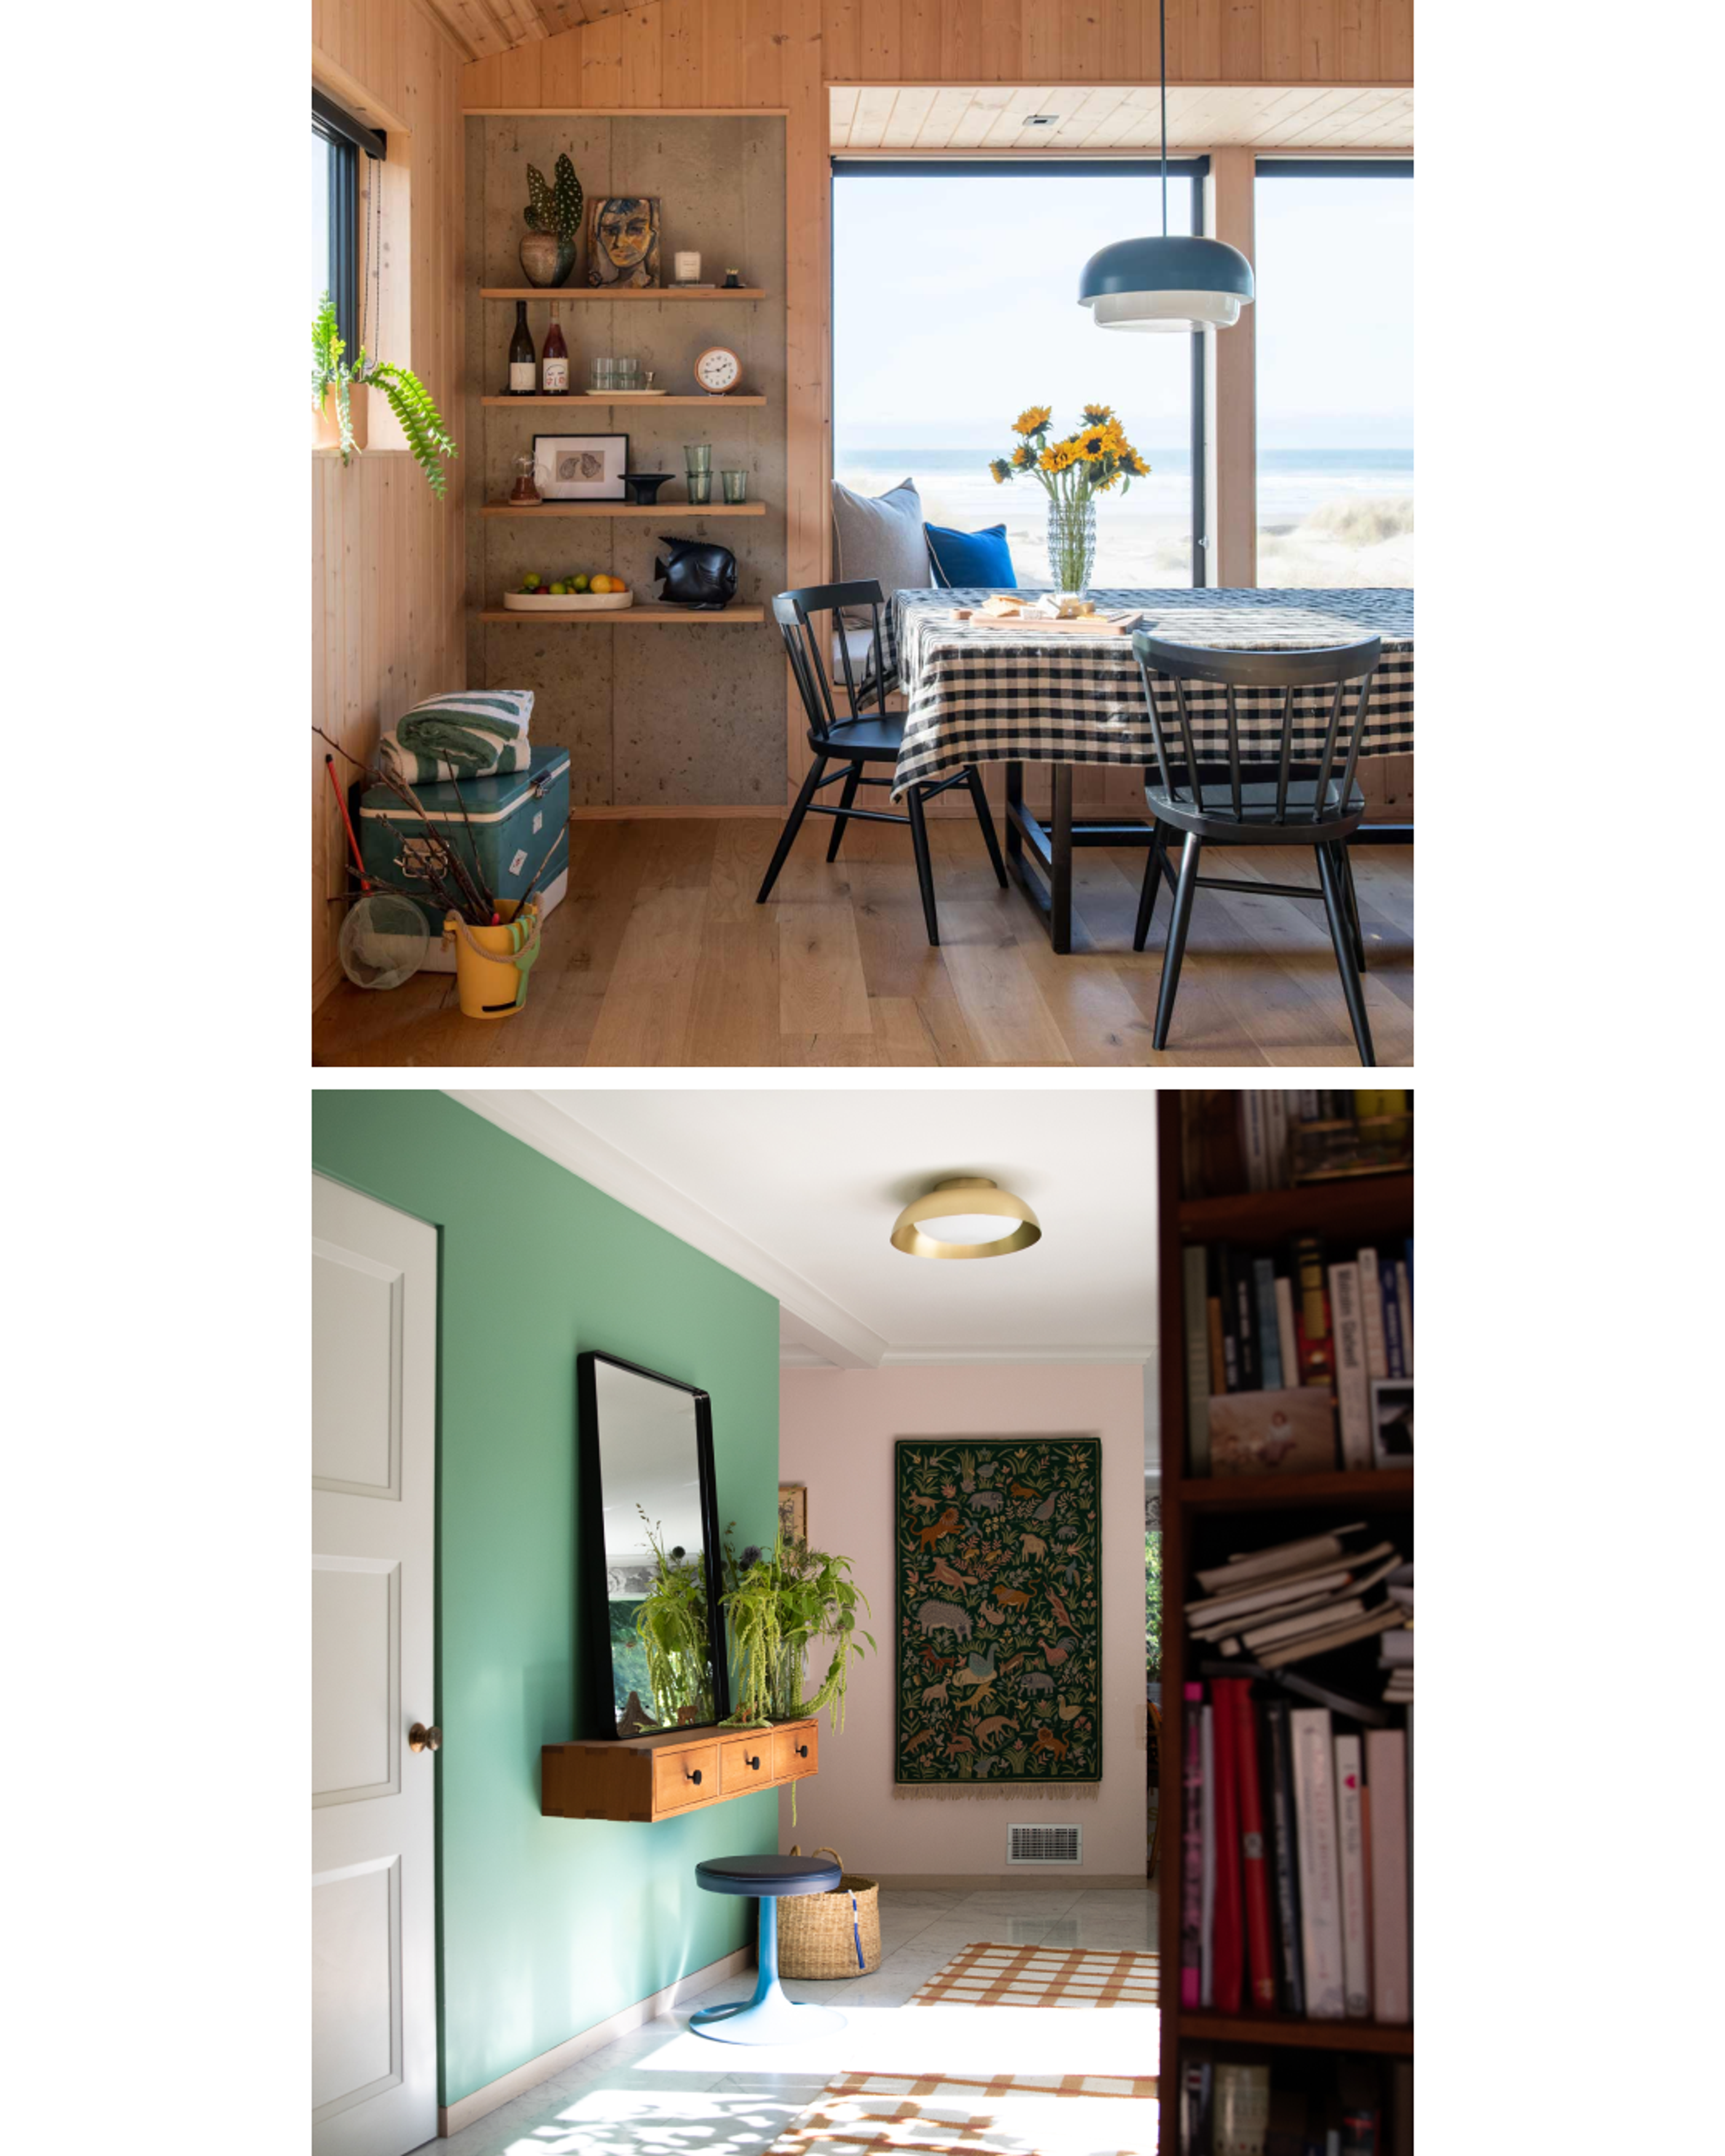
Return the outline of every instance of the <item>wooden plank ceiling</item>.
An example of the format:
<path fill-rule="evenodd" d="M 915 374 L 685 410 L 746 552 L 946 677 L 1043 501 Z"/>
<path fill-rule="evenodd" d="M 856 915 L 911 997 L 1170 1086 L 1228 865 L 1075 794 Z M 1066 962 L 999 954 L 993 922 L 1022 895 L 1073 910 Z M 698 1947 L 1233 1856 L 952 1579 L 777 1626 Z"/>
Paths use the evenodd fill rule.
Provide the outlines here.
<path fill-rule="evenodd" d="M 832 87 L 830 94 L 832 149 L 852 151 L 952 152 L 1155 151 L 1159 145 L 1158 90 L 1154 84 L 1128 86 Z M 1223 146 L 1309 151 L 1410 150 L 1413 143 L 1413 89 L 1348 84 L 1333 85 L 1170 86 L 1168 95 L 1168 143 L 1172 150 L 1201 150 Z M 1031 115 L 1054 116 L 1053 126 L 1027 125 Z"/>
<path fill-rule="evenodd" d="M 482 59 L 625 10 L 630 0 L 429 0 L 434 13 L 449 29 L 470 59 Z"/>

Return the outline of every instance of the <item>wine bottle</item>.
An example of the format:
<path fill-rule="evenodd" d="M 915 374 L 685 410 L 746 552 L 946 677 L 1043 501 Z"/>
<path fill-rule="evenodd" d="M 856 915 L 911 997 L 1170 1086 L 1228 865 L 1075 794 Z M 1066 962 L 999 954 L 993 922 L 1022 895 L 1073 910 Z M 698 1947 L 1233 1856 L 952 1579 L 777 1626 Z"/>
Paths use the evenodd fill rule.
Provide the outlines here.
<path fill-rule="evenodd" d="M 542 388 L 547 393 L 567 393 L 569 388 L 569 361 L 562 331 L 557 319 L 557 303 L 553 300 L 551 304 L 551 320 L 542 351 Z"/>
<path fill-rule="evenodd" d="M 536 388 L 536 374 L 535 349 L 526 321 L 526 302 L 517 301 L 516 321 L 509 353 L 509 390 L 511 394 L 531 394 Z"/>

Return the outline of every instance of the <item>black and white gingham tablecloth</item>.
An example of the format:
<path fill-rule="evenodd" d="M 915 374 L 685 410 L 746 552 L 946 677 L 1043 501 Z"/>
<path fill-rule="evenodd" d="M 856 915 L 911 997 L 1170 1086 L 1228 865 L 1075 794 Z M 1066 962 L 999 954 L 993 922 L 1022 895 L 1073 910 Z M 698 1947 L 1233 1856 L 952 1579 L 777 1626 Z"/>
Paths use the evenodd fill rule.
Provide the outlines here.
<path fill-rule="evenodd" d="M 983 589 L 911 589 L 894 593 L 884 628 L 889 664 L 896 660 L 908 709 L 903 744 L 895 770 L 894 798 L 911 783 L 937 782 L 967 765 L 1000 761 L 1152 766 L 1155 756 L 1142 682 L 1129 639 L 972 625 L 952 619 L 955 608 L 979 605 L 992 594 Z M 1312 648 L 1381 635 L 1384 650 L 1367 710 L 1363 757 L 1413 751 L 1413 593 L 1411 590 L 1108 589 L 1090 593 L 1101 609 L 1142 608 L 1144 628 L 1173 640 L 1213 648 L 1271 649 Z M 1282 690 L 1237 690 L 1242 759 L 1261 761 L 1276 753 Z M 1218 685 L 1188 683 L 1188 703 L 1199 758 L 1226 762 L 1225 691 Z M 1333 691 L 1303 690 L 1296 698 L 1296 760 L 1318 759 Z M 1172 685 L 1157 690 L 1165 721 L 1175 716 Z"/>

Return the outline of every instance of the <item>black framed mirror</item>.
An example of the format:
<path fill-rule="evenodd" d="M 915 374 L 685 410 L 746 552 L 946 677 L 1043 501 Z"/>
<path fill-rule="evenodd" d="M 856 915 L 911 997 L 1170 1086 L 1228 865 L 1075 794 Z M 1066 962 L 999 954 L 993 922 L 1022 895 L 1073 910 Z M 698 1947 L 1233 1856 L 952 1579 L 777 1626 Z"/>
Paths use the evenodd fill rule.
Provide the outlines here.
<path fill-rule="evenodd" d="M 586 1351 L 578 1356 L 583 1542 L 593 1694 L 593 1735 L 603 1738 L 652 1734 L 660 1730 L 711 1725 L 728 1717 L 730 1704 L 720 1596 L 720 1548 L 709 1395 L 705 1391 L 601 1352 Z"/>

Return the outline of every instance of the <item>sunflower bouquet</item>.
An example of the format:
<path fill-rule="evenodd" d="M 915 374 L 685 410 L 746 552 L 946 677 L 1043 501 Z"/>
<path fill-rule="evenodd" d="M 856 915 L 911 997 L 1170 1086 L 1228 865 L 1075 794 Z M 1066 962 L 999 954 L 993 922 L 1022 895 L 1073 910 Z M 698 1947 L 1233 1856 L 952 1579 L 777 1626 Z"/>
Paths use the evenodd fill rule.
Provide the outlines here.
<path fill-rule="evenodd" d="M 998 485 L 1021 475 L 1034 476 L 1050 498 L 1050 558 L 1051 572 L 1060 591 L 1081 591 L 1094 559 L 1094 498 L 1117 487 L 1124 495 L 1134 477 L 1147 476 L 1151 468 L 1126 438 L 1120 420 L 1109 406 L 1086 405 L 1081 428 L 1065 437 L 1053 440 L 1051 408 L 1045 406 L 1028 407 L 1012 424 L 1020 440 L 1009 455 L 992 459 L 988 467 Z"/>

